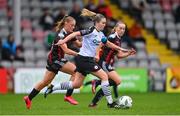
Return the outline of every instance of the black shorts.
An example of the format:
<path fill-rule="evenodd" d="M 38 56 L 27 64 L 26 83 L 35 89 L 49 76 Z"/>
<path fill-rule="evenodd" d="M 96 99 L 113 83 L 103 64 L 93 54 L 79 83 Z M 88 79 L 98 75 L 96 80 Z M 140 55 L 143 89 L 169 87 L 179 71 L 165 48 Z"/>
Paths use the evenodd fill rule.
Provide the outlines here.
<path fill-rule="evenodd" d="M 62 69 L 63 65 L 67 63 L 69 61 L 66 59 L 62 58 L 59 62 L 59 60 L 52 61 L 51 63 L 48 59 L 47 62 L 46 69 L 55 73 L 56 74 L 57 74 L 61 67 Z"/>
<path fill-rule="evenodd" d="M 110 64 L 108 64 L 104 61 L 102 60 L 101 59 L 98 63 L 105 72 L 109 72 L 114 71 L 114 67 Z"/>
<path fill-rule="evenodd" d="M 75 57 L 76 71 L 80 73 L 85 76 L 90 73 L 93 72 L 95 72 L 101 69 L 101 68 L 95 61 L 93 57 L 86 57 L 79 55 Z"/>

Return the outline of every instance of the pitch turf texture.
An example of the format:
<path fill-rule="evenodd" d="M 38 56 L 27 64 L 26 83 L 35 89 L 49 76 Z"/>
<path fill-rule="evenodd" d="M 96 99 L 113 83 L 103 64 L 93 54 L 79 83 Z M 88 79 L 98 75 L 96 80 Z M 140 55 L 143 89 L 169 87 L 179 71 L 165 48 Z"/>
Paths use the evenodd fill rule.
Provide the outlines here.
<path fill-rule="evenodd" d="M 20 94 L 14 94 L 0 95 L 0 115 L 10 115 L 14 114 L 19 115 L 21 114 L 26 115 L 38 114 L 45 115 L 49 114 L 50 115 L 121 115 L 125 114 L 132 115 L 141 115 L 146 114 L 150 115 L 155 114 L 159 115 L 160 114 L 168 115 L 173 114 L 180 114 L 180 94 L 155 93 L 121 93 L 121 95 L 128 95 L 132 97 L 133 101 L 133 107 L 129 109 L 111 109 L 107 108 L 105 98 L 104 98 L 100 101 L 98 106 L 95 108 L 89 108 L 88 105 L 93 96 L 91 93 L 83 93 L 79 94 L 74 94 L 74 97 L 79 101 L 79 105 L 74 106 L 69 104 L 69 103 L 63 101 L 63 94 L 54 94 L 50 95 L 47 99 L 44 99 L 43 95 L 41 94 L 36 97 L 33 101 L 32 108 L 31 110 L 27 110 L 25 107 L 25 103 L 22 99 L 24 95 Z"/>

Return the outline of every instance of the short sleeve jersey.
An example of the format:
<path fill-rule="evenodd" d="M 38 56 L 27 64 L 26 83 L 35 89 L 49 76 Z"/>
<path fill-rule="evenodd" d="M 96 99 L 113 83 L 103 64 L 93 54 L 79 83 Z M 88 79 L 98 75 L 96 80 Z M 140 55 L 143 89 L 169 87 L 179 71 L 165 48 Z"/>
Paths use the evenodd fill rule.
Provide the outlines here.
<path fill-rule="evenodd" d="M 99 31 L 94 27 L 90 27 L 90 28 L 85 30 L 81 30 L 80 32 L 83 37 L 82 46 L 80 49 L 79 55 L 90 57 L 95 57 L 96 51 L 96 49 L 101 42 L 105 43 L 107 41 L 103 42 L 105 40 L 102 38 L 105 38 L 105 34 L 104 36 L 103 32 Z"/>

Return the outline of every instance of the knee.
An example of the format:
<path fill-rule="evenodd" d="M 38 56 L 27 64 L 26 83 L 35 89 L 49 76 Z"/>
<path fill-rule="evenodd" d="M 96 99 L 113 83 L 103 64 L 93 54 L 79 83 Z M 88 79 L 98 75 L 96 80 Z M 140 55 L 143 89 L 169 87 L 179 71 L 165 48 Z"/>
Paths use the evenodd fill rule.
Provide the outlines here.
<path fill-rule="evenodd" d="M 121 80 L 120 79 L 115 82 L 117 84 L 115 85 L 120 85 L 121 84 Z"/>
<path fill-rule="evenodd" d="M 103 81 L 107 81 L 108 79 L 108 75 L 105 73 L 101 75 L 101 80 Z"/>

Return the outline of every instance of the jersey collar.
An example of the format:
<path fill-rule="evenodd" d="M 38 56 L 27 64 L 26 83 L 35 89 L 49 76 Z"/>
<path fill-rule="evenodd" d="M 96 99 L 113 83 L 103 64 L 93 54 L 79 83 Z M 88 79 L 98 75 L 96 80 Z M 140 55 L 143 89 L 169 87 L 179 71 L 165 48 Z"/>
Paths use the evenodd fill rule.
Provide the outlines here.
<path fill-rule="evenodd" d="M 67 34 L 66 30 L 64 28 L 62 29 L 65 34 Z"/>
<path fill-rule="evenodd" d="M 122 38 L 120 37 L 119 36 L 116 31 L 115 34 L 119 40 L 120 39 Z"/>

